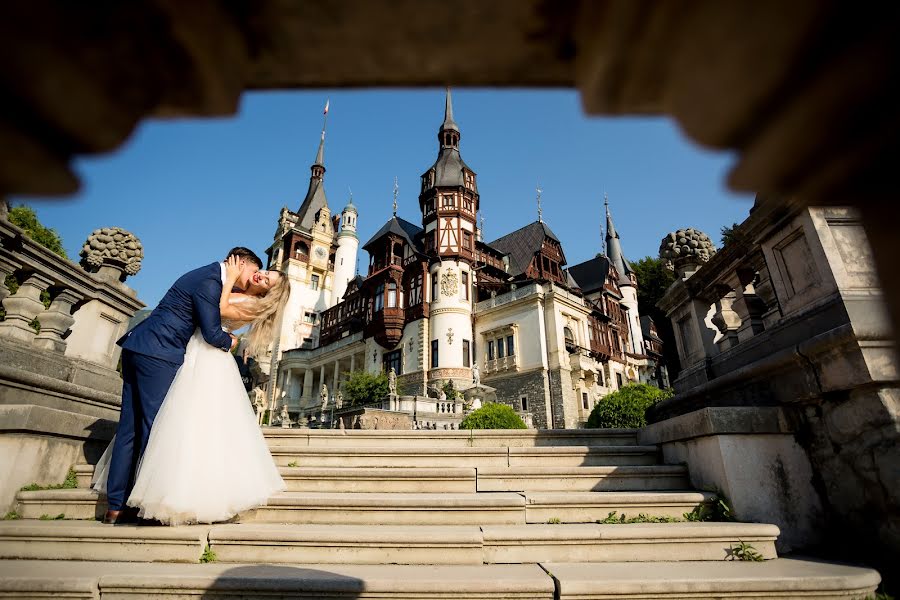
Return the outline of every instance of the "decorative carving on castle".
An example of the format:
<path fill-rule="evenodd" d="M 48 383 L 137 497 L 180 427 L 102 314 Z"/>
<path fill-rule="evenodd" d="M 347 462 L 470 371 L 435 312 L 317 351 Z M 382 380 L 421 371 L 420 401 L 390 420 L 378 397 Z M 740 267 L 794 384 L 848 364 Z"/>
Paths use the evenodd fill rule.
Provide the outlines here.
<path fill-rule="evenodd" d="M 448 345 L 452 345 L 453 341 L 454 333 L 452 327 L 447 329 L 447 333 L 446 333 Z"/>
<path fill-rule="evenodd" d="M 450 269 L 442 274 L 440 282 L 441 290 L 442 295 L 449 297 L 456 296 L 459 291 L 459 281 L 455 270 Z"/>
<path fill-rule="evenodd" d="M 679 264 L 694 263 L 700 264 L 708 262 L 716 252 L 715 246 L 709 237 L 701 231 L 693 228 L 686 228 L 670 233 L 662 239 L 659 250 L 659 255 L 664 261 L 666 268 L 674 271 Z"/>
<path fill-rule="evenodd" d="M 94 230 L 88 237 L 80 253 L 82 267 L 89 272 L 97 272 L 102 266 L 109 266 L 123 270 L 128 275 L 136 275 L 140 270 L 143 257 L 143 247 L 139 239 L 131 233 L 118 227 L 109 227 Z"/>

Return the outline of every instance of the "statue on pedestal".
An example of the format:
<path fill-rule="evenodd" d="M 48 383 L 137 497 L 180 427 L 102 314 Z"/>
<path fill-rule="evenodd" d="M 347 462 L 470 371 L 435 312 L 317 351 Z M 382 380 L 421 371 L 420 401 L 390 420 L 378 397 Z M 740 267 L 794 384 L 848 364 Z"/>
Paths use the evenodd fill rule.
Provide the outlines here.
<path fill-rule="evenodd" d="M 479 368 L 477 364 L 473 364 L 472 369 L 471 367 L 473 384 L 476 387 L 480 385 L 480 372 Z"/>
<path fill-rule="evenodd" d="M 341 409 L 343 405 L 343 399 L 342 390 L 338 388 L 337 394 L 335 400 L 335 405 L 336 409 Z"/>
<path fill-rule="evenodd" d="M 288 408 L 287 404 L 282 404 L 280 414 L 280 423 L 282 428 L 290 428 L 292 423 L 289 415 Z"/>
<path fill-rule="evenodd" d="M 388 375 L 389 395 L 392 396 L 397 396 L 397 376 L 394 368 L 391 367 Z"/>
<path fill-rule="evenodd" d="M 321 387 L 320 393 L 320 397 L 323 413 L 327 405 L 328 395 L 328 390 L 327 386 L 324 382 Z"/>

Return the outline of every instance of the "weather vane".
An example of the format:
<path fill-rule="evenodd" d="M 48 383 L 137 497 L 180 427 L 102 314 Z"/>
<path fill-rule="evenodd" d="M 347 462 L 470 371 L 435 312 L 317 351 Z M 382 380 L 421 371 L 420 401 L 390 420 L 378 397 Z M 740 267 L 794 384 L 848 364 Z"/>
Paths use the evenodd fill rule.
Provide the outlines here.
<path fill-rule="evenodd" d="M 536 187 L 537 198 L 538 212 L 538 221 L 542 223 L 542 209 L 541 200 L 542 190 L 539 183 Z"/>
<path fill-rule="evenodd" d="M 399 187 L 398 183 L 398 179 L 395 175 L 393 191 L 393 216 L 396 217 L 398 204 L 397 202 Z"/>

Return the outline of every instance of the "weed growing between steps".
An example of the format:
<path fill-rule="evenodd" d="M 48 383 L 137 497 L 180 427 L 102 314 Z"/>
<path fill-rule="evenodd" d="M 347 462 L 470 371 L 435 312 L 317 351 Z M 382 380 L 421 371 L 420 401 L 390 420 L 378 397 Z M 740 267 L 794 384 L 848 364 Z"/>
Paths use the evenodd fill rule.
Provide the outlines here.
<path fill-rule="evenodd" d="M 289 463 L 288 462 L 287 467 L 299 467 L 299 463 L 297 461 L 293 461 Z"/>
<path fill-rule="evenodd" d="M 9 511 L 4 515 L 3 520 L 16 520 L 21 519 L 21 515 L 19 514 L 15 511 Z"/>
<path fill-rule="evenodd" d="M 634 517 L 626 517 L 626 514 L 617 515 L 617 511 L 611 511 L 605 519 L 596 521 L 600 524 L 623 524 L 646 523 L 672 523 L 683 522 L 676 517 L 661 517 L 651 516 L 641 513 Z"/>
<path fill-rule="evenodd" d="M 61 520 L 65 519 L 65 517 L 64 513 L 61 513 L 55 516 L 51 516 L 47 514 L 42 514 L 39 518 L 39 520 Z"/>
<path fill-rule="evenodd" d="M 751 545 L 739 540 L 738 546 L 732 545 L 730 546 L 726 560 L 731 560 L 757 562 L 762 562 L 764 559 L 762 555 Z"/>
<path fill-rule="evenodd" d="M 213 552 L 208 544 L 207 544 L 202 555 L 199 560 L 200 563 L 211 563 L 217 561 L 217 557 L 214 551 Z"/>
<path fill-rule="evenodd" d="M 548 520 L 548 524 L 561 524 L 561 519 L 557 517 L 553 517 Z"/>
<path fill-rule="evenodd" d="M 59 489 L 73 489 L 77 488 L 77 477 L 73 466 L 70 468 L 63 483 L 44 486 L 34 483 L 25 486 L 21 488 L 21 491 L 37 491 Z"/>
<path fill-rule="evenodd" d="M 870 595 L 866 596 L 864 600 L 894 600 L 893 596 L 882 591 L 883 592 L 876 592 L 875 596 Z"/>
<path fill-rule="evenodd" d="M 715 490 L 715 496 L 707 503 L 698 504 L 690 513 L 684 513 L 684 520 L 691 522 L 702 522 L 706 521 L 719 522 L 732 522 L 737 520 L 735 517 L 728 501 L 724 494 L 719 491 Z"/>

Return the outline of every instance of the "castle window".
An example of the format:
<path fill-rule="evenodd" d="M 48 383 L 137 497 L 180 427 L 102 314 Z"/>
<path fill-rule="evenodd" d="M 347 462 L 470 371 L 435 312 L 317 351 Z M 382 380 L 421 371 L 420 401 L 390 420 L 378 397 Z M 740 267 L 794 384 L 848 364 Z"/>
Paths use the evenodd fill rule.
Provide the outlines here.
<path fill-rule="evenodd" d="M 618 386 L 620 390 L 623 386 L 623 381 L 621 373 L 616 373 L 616 379 Z"/>
<path fill-rule="evenodd" d="M 402 350 L 399 349 L 394 351 L 385 353 L 383 355 L 383 369 L 385 373 L 389 373 L 391 368 L 394 368 L 395 374 L 400 375 L 402 374 Z"/>
<path fill-rule="evenodd" d="M 374 299 L 374 311 L 379 312 L 383 310 L 384 306 L 384 284 L 380 284 L 376 289 Z"/>
<path fill-rule="evenodd" d="M 520 403 L 521 411 L 526 412 L 528 411 L 528 400 L 527 396 L 522 396 L 520 399 Z"/>
<path fill-rule="evenodd" d="M 467 197 L 464 197 L 463 204 L 465 210 L 471 212 L 472 210 L 472 202 L 471 198 Z M 467 186 L 471 187 L 471 181 L 467 179 Z"/>
<path fill-rule="evenodd" d="M 438 368 L 438 340 L 431 340 L 431 368 Z"/>
<path fill-rule="evenodd" d="M 488 354 L 488 360 L 492 360 L 495 358 L 494 347 L 494 342 L 495 341 L 491 340 L 487 342 Z"/>
<path fill-rule="evenodd" d="M 437 273 L 431 274 L 431 294 L 430 301 L 434 303 L 437 299 L 437 294 L 438 280 Z"/>
<path fill-rule="evenodd" d="M 422 282 L 423 276 L 420 274 L 409 279 L 409 290 L 407 295 L 408 301 L 408 306 L 414 306 L 420 304 L 422 301 Z"/>
<path fill-rule="evenodd" d="M 570 353 L 576 351 L 576 345 L 574 335 L 572 331 L 569 327 L 564 327 L 564 337 L 566 350 Z"/>
<path fill-rule="evenodd" d="M 397 305 L 397 284 L 393 281 L 388 283 L 388 291 L 387 304 L 388 308 L 395 308 Z"/>
<path fill-rule="evenodd" d="M 463 248 L 467 250 L 472 250 L 472 233 L 467 230 L 463 230 L 462 235 L 463 233 Z"/>
<path fill-rule="evenodd" d="M 304 321 L 307 323 L 312 324 L 316 324 L 317 320 L 317 314 L 314 312 L 305 312 L 304 317 Z"/>
<path fill-rule="evenodd" d="M 515 356 L 514 338 L 511 334 L 506 337 L 506 342 L 507 356 Z"/>
<path fill-rule="evenodd" d="M 504 358 L 505 351 L 504 342 L 503 338 L 498 338 L 497 341 L 497 359 Z"/>
<path fill-rule="evenodd" d="M 455 205 L 454 201 L 454 197 L 451 195 L 443 195 L 442 198 L 442 207 L 447 208 L 451 208 Z"/>
<path fill-rule="evenodd" d="M 310 289 L 313 290 L 318 290 L 319 288 L 319 276 L 315 274 L 313 274 L 312 276 L 311 274 L 310 285 Z"/>
<path fill-rule="evenodd" d="M 467 271 L 461 271 L 461 291 L 465 300 L 469 300 L 469 279 L 468 275 L 469 275 Z"/>
<path fill-rule="evenodd" d="M 588 395 L 586 392 L 582 392 L 582 404 L 584 409 L 588 409 Z"/>

